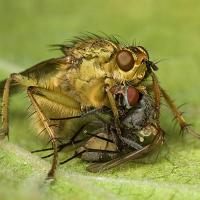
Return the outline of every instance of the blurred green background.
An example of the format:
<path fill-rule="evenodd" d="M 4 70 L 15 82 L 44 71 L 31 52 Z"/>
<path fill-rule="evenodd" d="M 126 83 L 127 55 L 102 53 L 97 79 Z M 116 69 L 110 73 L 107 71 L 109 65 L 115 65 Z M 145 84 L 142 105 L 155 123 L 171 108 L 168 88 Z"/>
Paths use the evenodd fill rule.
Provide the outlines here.
<path fill-rule="evenodd" d="M 104 0 L 98 1 L 86 0 L 82 1 L 78 0 L 71 1 L 67 0 L 17 0 L 0 0 L 0 78 L 4 80 L 11 72 L 18 72 L 31 66 L 43 60 L 61 55 L 59 51 L 51 51 L 48 45 L 61 43 L 65 42 L 82 33 L 88 32 L 109 34 L 119 36 L 121 40 L 128 44 L 135 40 L 137 44 L 144 46 L 149 52 L 152 61 L 160 61 L 158 75 L 161 84 L 171 95 L 178 105 L 185 103 L 189 103 L 182 108 L 186 113 L 186 119 L 194 125 L 195 130 L 200 130 L 200 94 L 199 90 L 200 60 L 200 2 L 196 0 L 169 0 L 165 1 L 153 0 L 145 0 L 141 1 L 131 0 L 124 1 L 116 0 Z M 163 106 L 161 123 L 166 132 L 166 137 L 168 153 L 152 164 L 129 163 L 111 171 L 100 174 L 92 174 L 85 171 L 86 164 L 77 159 L 59 169 L 56 183 L 51 185 L 44 185 L 42 182 L 49 168 L 49 163 L 41 160 L 36 156 L 30 154 L 25 150 L 32 150 L 39 147 L 44 146 L 31 127 L 30 119 L 27 119 L 27 108 L 29 104 L 25 97 L 26 92 L 11 99 L 11 122 L 10 143 L 4 142 L 0 145 L 0 199 L 47 199 L 179 199 L 200 199 L 200 175 L 200 141 L 187 135 L 183 140 L 179 135 L 179 129 L 174 127 L 171 116 L 165 105 Z"/>

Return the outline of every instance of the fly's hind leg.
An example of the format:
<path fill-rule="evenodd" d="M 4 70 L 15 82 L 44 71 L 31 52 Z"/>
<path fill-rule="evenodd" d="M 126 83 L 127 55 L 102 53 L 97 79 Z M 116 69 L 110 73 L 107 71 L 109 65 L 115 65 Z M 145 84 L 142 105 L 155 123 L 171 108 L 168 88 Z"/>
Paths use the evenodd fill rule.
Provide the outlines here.
<path fill-rule="evenodd" d="M 182 115 L 182 112 L 180 111 L 179 110 L 173 101 L 170 97 L 165 91 L 165 90 L 161 88 L 161 91 L 162 95 L 169 106 L 178 123 L 180 127 L 183 132 L 185 131 L 198 138 L 200 138 L 200 134 L 197 133 L 191 129 L 189 125 L 186 121 Z"/>
<path fill-rule="evenodd" d="M 2 104 L 2 128 L 0 130 L 0 138 L 4 138 L 6 135 L 9 139 L 9 113 L 8 115 L 9 111 L 9 97 L 10 85 L 12 78 L 10 77 L 6 80 L 3 91 Z"/>
<path fill-rule="evenodd" d="M 0 138 L 4 138 L 6 135 L 9 139 L 9 99 L 11 86 L 15 85 L 14 84 L 24 87 L 26 87 L 30 85 L 35 85 L 35 81 L 22 76 L 23 75 L 19 74 L 14 73 L 10 75 L 9 78 L 5 80 L 5 84 L 3 89 L 2 100 L 2 109 L 1 113 L 2 117 L 2 127 L 0 130 Z"/>
<path fill-rule="evenodd" d="M 80 106 L 79 105 L 75 100 L 71 99 L 67 96 L 58 93 L 44 88 L 40 88 L 35 86 L 29 86 L 27 92 L 32 104 L 36 111 L 41 123 L 42 123 L 48 134 L 52 143 L 53 151 L 53 159 L 51 168 L 48 174 L 48 178 L 54 177 L 58 162 L 58 157 L 57 142 L 55 130 L 52 126 L 51 123 L 51 119 L 50 121 L 49 116 L 45 115 L 45 113 L 42 108 L 43 106 L 44 108 L 45 104 L 42 106 L 38 103 L 40 98 L 44 99 L 49 102 L 51 102 L 51 106 L 52 105 L 58 104 L 63 107 L 63 110 L 69 108 L 70 106 L 68 105 L 72 105 L 71 112 L 79 114 L 80 110 Z"/>
<path fill-rule="evenodd" d="M 27 92 L 32 104 L 36 111 L 41 121 L 45 128 L 48 133 L 51 140 L 54 153 L 53 158 L 52 165 L 50 171 L 48 173 L 48 178 L 50 178 L 54 177 L 56 168 L 57 168 L 58 159 L 57 144 L 56 137 L 55 133 L 53 129 L 50 125 L 50 122 L 45 115 L 42 110 L 40 106 L 36 100 L 34 96 L 34 87 L 29 87 L 27 91 Z"/>
<path fill-rule="evenodd" d="M 0 134 L 5 136 L 9 136 L 9 97 L 10 85 L 11 81 L 15 79 L 16 78 L 18 79 L 18 83 L 23 82 L 23 77 L 22 79 L 20 75 L 12 74 L 11 75 L 7 80 L 6 80 L 3 92 L 2 105 L 2 129 L 0 130 Z M 48 132 L 52 142 L 54 150 L 54 157 L 51 170 L 49 171 L 48 176 L 49 177 L 53 177 L 54 175 L 57 163 L 57 146 L 55 138 L 55 135 L 53 130 L 49 125 L 48 121 L 42 111 L 39 105 L 35 99 L 33 95 L 32 89 L 31 88 L 33 87 L 29 87 L 27 91 L 30 99 L 44 126 L 47 131 Z"/>
<path fill-rule="evenodd" d="M 62 110 L 62 114 L 67 114 L 72 116 L 75 115 L 79 115 L 80 113 L 80 106 L 78 102 L 66 94 L 63 94 L 59 92 L 41 87 L 36 86 L 35 80 L 29 79 L 20 74 L 12 74 L 12 80 L 16 82 L 20 85 L 25 87 L 27 90 L 28 96 L 36 112 L 36 114 L 40 120 L 39 121 L 41 126 L 45 129 L 49 136 L 52 143 L 53 151 L 53 159 L 51 168 L 48 174 L 48 178 L 50 178 L 54 177 L 57 166 L 58 161 L 57 142 L 56 133 L 56 129 L 54 128 L 55 124 L 52 124 L 50 118 L 54 115 L 56 114 L 56 117 L 60 117 L 61 113 Z M 7 93 L 7 94 L 4 95 L 6 100 L 7 99 L 8 99 L 9 89 Z M 8 102 L 8 100 L 7 101 L 4 102 Z M 54 109 L 51 108 L 53 107 Z"/>

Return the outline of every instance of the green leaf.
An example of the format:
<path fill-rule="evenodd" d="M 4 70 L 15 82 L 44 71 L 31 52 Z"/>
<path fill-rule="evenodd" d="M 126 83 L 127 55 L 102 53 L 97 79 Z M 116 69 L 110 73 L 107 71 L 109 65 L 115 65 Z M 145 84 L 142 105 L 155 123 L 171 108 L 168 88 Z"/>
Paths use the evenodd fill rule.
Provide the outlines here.
<path fill-rule="evenodd" d="M 45 161 L 17 146 L 5 141 L 0 143 L 0 189 L 0 193 L 1 199 L 12 199 L 13 195 L 17 199 L 58 199 L 134 199 L 194 199 L 200 199 L 200 194 L 198 190 L 200 185 L 200 166 L 199 155 L 200 151 L 197 144 L 194 140 L 187 138 L 187 142 L 174 141 L 170 141 L 168 148 L 167 155 L 163 155 L 152 164 L 136 163 L 130 162 L 107 172 L 95 174 L 84 171 L 87 164 L 77 159 L 63 166 L 59 166 L 55 182 L 51 183 L 45 182 L 45 178 L 50 167 L 50 163 Z"/>

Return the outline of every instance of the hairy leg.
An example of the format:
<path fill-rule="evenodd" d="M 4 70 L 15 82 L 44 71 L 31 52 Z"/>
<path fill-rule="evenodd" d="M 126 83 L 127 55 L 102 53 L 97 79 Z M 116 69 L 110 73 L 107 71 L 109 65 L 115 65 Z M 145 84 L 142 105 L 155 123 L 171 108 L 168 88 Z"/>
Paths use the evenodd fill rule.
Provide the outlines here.
<path fill-rule="evenodd" d="M 45 115 L 42 110 L 40 106 L 36 100 L 34 96 L 34 89 L 33 87 L 29 87 L 27 91 L 29 97 L 32 104 L 36 111 L 41 122 L 44 126 L 47 132 L 48 133 L 52 143 L 54 153 L 53 158 L 52 165 L 50 171 L 48 173 L 48 178 L 51 178 L 55 176 L 55 171 L 57 167 L 58 160 L 57 143 L 56 137 L 55 133 L 53 129 L 50 125 L 50 122 Z"/>
<path fill-rule="evenodd" d="M 35 80 L 31 80 L 31 78 L 27 78 L 20 74 L 11 74 L 10 78 L 6 80 L 3 93 L 3 97 L 2 118 L 3 126 L 0 132 L 1 134 L 8 135 L 9 129 L 9 115 L 8 111 L 10 83 L 13 82 L 27 89 L 28 96 L 34 108 L 39 119 L 40 124 L 47 132 L 49 136 L 53 146 L 54 154 L 53 159 L 52 166 L 48 174 L 49 178 L 54 176 L 58 160 L 57 145 L 57 140 L 55 131 L 54 126 L 51 122 L 50 117 L 52 117 L 51 113 L 56 113 L 59 117 L 60 113 L 60 110 L 64 111 L 64 114 L 67 114 L 69 116 L 76 115 L 80 115 L 80 106 L 78 102 L 71 97 L 66 94 L 59 93 L 59 92 L 44 88 L 35 86 L 36 85 Z M 53 105 L 55 109 L 47 109 L 53 107 Z"/>
<path fill-rule="evenodd" d="M 181 129 L 181 131 L 185 131 L 198 138 L 200 138 L 200 134 L 197 133 L 191 129 L 189 125 L 186 121 L 182 115 L 182 113 L 175 104 L 171 98 L 165 91 L 165 90 L 161 88 L 161 91 L 162 95 L 167 103 L 179 125 Z"/>
<path fill-rule="evenodd" d="M 9 95 L 11 79 L 12 79 L 11 77 L 7 79 L 5 83 L 3 91 L 2 104 L 2 128 L 0 130 L 0 135 L 3 139 L 6 135 L 9 139 Z"/>

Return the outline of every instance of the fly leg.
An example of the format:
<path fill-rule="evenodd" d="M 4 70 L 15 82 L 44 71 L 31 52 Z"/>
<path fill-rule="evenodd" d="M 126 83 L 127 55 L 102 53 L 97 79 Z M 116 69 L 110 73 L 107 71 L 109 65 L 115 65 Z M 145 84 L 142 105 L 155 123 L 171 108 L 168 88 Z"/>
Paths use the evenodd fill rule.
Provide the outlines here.
<path fill-rule="evenodd" d="M 64 148 L 72 146 L 75 144 L 78 144 L 80 147 L 80 144 L 84 142 L 87 138 L 77 139 L 76 141 L 76 137 L 77 138 L 79 134 L 81 134 L 83 130 L 85 127 L 85 125 L 81 127 L 73 137 L 72 135 L 72 137 L 67 143 L 63 143 L 59 145 L 57 149 L 58 149 L 58 152 L 61 152 Z M 52 148 L 47 148 L 45 149 L 41 149 L 32 151 L 31 153 L 34 153 L 47 151 L 51 151 L 54 149 Z M 51 153 L 45 156 L 40 157 L 42 158 L 46 158 L 50 157 L 54 155 L 54 153 Z"/>
<path fill-rule="evenodd" d="M 158 129 L 160 133 L 164 134 L 164 132 L 160 126 L 160 111 L 161 95 L 161 89 L 158 82 L 156 75 L 152 72 L 151 77 L 152 75 L 153 86 L 153 90 L 155 102 L 155 110 L 156 115 L 155 117 L 156 123 L 154 124 L 157 129 Z"/>
<path fill-rule="evenodd" d="M 95 131 L 90 134 L 88 134 L 92 137 L 88 139 L 83 146 L 82 146 L 76 151 L 74 155 L 67 159 L 59 163 L 62 164 L 63 164 L 73 159 L 74 158 L 78 157 L 83 160 L 85 161 L 92 162 L 105 162 L 113 159 L 117 157 L 121 152 L 119 152 L 117 147 L 115 143 L 113 141 L 113 137 L 107 132 L 101 128 Z"/>
<path fill-rule="evenodd" d="M 34 96 L 34 88 L 33 86 L 28 88 L 27 92 L 31 102 L 37 113 L 39 117 L 47 132 L 48 133 L 51 140 L 54 153 L 53 158 L 52 165 L 50 171 L 48 173 L 48 178 L 51 178 L 55 176 L 55 172 L 57 167 L 58 159 L 57 144 L 56 137 L 55 133 L 53 129 L 50 125 L 50 122 L 45 115 L 42 110 L 40 106 L 36 100 Z"/>
<path fill-rule="evenodd" d="M 111 92 L 110 93 L 110 88 L 108 87 L 107 86 L 106 90 L 109 102 L 110 102 L 111 109 L 113 113 L 114 117 L 114 119 L 115 131 L 110 130 L 113 136 L 113 139 L 117 145 L 119 150 L 123 149 L 122 148 L 121 142 L 123 140 L 121 139 L 122 135 L 120 127 L 119 113 L 116 105 L 115 100 Z"/>
<path fill-rule="evenodd" d="M 51 125 L 51 120 L 47 117 L 42 109 L 42 108 L 38 102 L 39 98 L 48 99 L 48 101 L 51 100 L 52 105 L 55 104 L 53 101 L 66 108 L 66 104 L 72 104 L 74 109 L 74 112 L 78 114 L 80 114 L 79 106 L 76 102 L 69 98 L 65 97 L 61 95 L 59 96 L 56 92 L 52 91 L 50 91 L 44 88 L 40 88 L 33 86 L 32 86 L 28 88 L 27 92 L 32 104 L 36 111 L 40 120 L 47 132 L 49 136 L 52 143 L 53 151 L 53 159 L 51 168 L 49 172 L 48 173 L 48 178 L 51 178 L 55 176 L 55 172 L 57 167 L 58 161 L 58 155 L 57 142 L 55 130 Z"/>
<path fill-rule="evenodd" d="M 2 104 L 2 128 L 0 130 L 0 138 L 4 138 L 6 135 L 9 139 L 9 99 L 10 85 L 12 78 L 10 77 L 6 80 L 3 91 Z"/>
<path fill-rule="evenodd" d="M 156 124 L 159 125 L 160 110 L 161 94 L 160 88 L 156 75 L 152 72 L 151 76 L 152 76 L 153 85 L 153 89 L 155 104 L 156 114 L 155 118 L 157 122 Z"/>
<path fill-rule="evenodd" d="M 35 85 L 35 81 L 26 78 L 21 76 L 20 74 L 15 74 L 15 73 L 8 76 L 10 77 L 3 82 L 5 82 L 3 90 L 2 101 L 2 112 L 1 110 L 2 118 L 2 127 L 0 130 L 0 137 L 3 138 L 6 136 L 9 138 L 9 99 L 11 86 L 13 87 L 13 83 L 14 84 L 24 87 L 28 85 L 28 84 L 33 85 Z M 16 78 L 17 76 L 17 80 Z"/>
<path fill-rule="evenodd" d="M 28 96 L 36 112 L 36 114 L 40 120 L 40 124 L 47 132 L 49 136 L 52 143 L 53 151 L 53 159 L 51 168 L 48 174 L 48 178 L 54 177 L 57 166 L 58 161 L 57 142 L 56 133 L 54 128 L 55 124 L 52 124 L 50 119 L 52 114 L 52 109 L 53 105 L 55 109 L 53 111 L 62 110 L 62 115 L 66 113 L 71 116 L 76 115 L 80 115 L 80 106 L 78 102 L 66 94 L 61 94 L 58 92 L 44 88 L 36 86 L 36 82 L 30 78 L 25 77 L 20 74 L 12 74 L 6 82 L 5 87 L 3 94 L 3 107 L 2 112 L 4 121 L 3 126 L 4 133 L 8 132 L 8 108 L 9 90 L 11 81 L 14 81 L 21 86 L 27 88 Z M 61 115 L 60 112 L 56 112 L 58 115 Z M 69 114 L 69 110 L 71 111 Z M 57 116 L 55 117 L 61 117 Z"/>
<path fill-rule="evenodd" d="M 161 91 L 162 95 L 167 103 L 172 112 L 180 127 L 183 132 L 185 131 L 198 138 L 200 138 L 200 134 L 197 133 L 191 129 L 189 125 L 186 121 L 182 115 L 182 112 L 180 111 L 179 110 L 171 98 L 165 91 L 165 90 L 161 88 Z"/>

